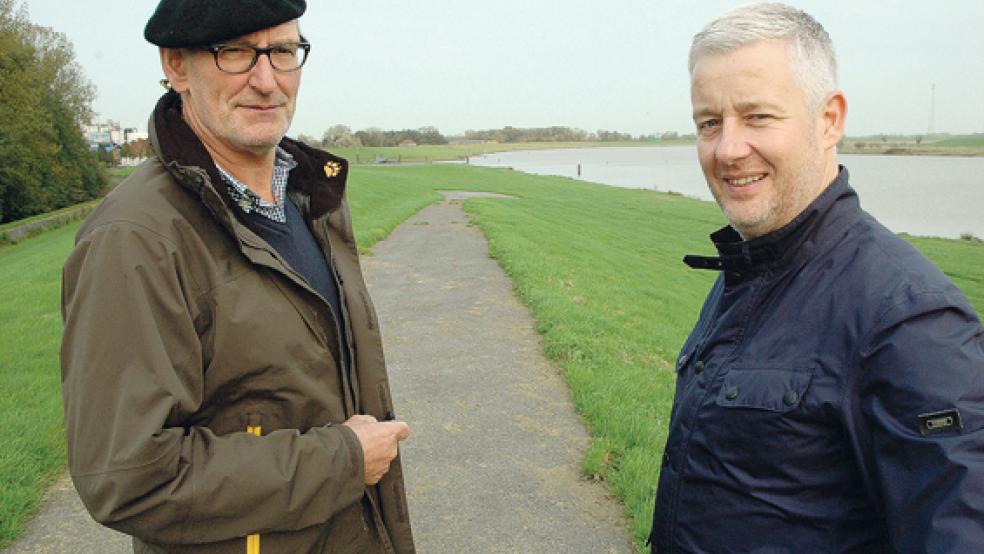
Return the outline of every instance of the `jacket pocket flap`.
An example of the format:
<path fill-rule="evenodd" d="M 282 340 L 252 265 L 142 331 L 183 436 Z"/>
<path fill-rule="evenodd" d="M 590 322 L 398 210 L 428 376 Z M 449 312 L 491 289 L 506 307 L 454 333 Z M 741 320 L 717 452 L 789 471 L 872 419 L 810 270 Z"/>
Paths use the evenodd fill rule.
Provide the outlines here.
<path fill-rule="evenodd" d="M 805 394 L 813 375 L 812 369 L 760 368 L 732 368 L 727 373 L 716 401 L 717 405 L 724 407 L 757 409 L 775 412 L 786 412 L 797 407 Z"/>

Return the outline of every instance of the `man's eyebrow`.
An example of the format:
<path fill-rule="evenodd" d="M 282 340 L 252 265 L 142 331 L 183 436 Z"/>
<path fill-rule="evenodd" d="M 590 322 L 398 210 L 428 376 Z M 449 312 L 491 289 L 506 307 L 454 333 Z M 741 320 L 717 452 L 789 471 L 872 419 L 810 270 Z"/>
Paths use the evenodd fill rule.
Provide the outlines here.
<path fill-rule="evenodd" d="M 783 111 L 779 106 L 768 102 L 750 101 L 736 103 L 734 107 L 741 113 L 756 112 L 761 111 L 778 112 Z"/>
<path fill-rule="evenodd" d="M 742 101 L 733 105 L 734 109 L 739 113 L 752 113 L 765 111 L 768 112 L 781 112 L 785 111 L 779 105 L 768 102 L 760 101 Z M 715 109 L 704 108 L 693 111 L 693 118 L 695 121 L 709 116 L 716 116 L 720 115 L 720 111 Z"/>
<path fill-rule="evenodd" d="M 702 108 L 693 112 L 693 118 L 695 121 L 704 118 L 704 117 L 718 115 L 717 110 L 712 110 L 708 108 Z"/>

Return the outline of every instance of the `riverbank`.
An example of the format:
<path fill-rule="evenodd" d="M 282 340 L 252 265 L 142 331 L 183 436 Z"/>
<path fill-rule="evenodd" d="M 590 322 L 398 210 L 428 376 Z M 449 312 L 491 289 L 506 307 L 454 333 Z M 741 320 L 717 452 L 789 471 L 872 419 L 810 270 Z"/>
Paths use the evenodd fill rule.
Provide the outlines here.
<path fill-rule="evenodd" d="M 656 141 L 584 142 L 552 142 L 496 143 L 440 145 L 422 145 L 411 147 L 329 147 L 329 151 L 346 159 L 355 164 L 403 163 L 426 163 L 444 161 L 466 160 L 472 157 L 504 152 L 557 149 L 633 147 L 696 146 L 694 139 L 673 139 Z M 889 141 L 873 140 L 869 137 L 849 138 L 844 139 L 838 148 L 839 153 L 847 154 L 915 156 L 984 156 L 984 139 L 966 138 L 956 138 L 933 142 L 918 143 L 911 137 L 897 137 Z"/>
<path fill-rule="evenodd" d="M 471 157 L 501 152 L 555 149 L 587 148 L 675 146 L 694 143 L 692 141 L 676 139 L 663 141 L 571 142 L 478 143 L 468 144 L 424 145 L 401 147 L 328 147 L 327 150 L 346 159 L 353 164 L 408 163 L 425 163 L 445 161 L 466 160 Z"/>
<path fill-rule="evenodd" d="M 984 156 L 984 133 L 973 135 L 934 135 L 930 137 L 887 135 L 852 137 L 845 137 L 838 146 L 838 153 L 845 154 L 893 155 L 904 156 L 965 156 L 969 157 Z"/>
<path fill-rule="evenodd" d="M 334 154 L 344 158 L 354 165 L 409 164 L 456 161 L 466 161 L 473 157 L 505 152 L 558 149 L 695 146 L 695 140 L 685 138 L 651 141 L 482 143 L 472 144 L 424 145 L 408 147 L 331 147 L 327 149 Z M 917 143 L 913 137 L 892 137 L 883 141 L 875 137 L 846 137 L 838 147 L 838 153 L 846 154 L 916 156 L 984 156 L 984 137 L 970 136 L 958 136 L 933 142 Z M 0 244 L 13 244 L 27 236 L 65 224 L 85 215 L 76 213 L 68 218 L 64 215 L 78 211 L 78 206 L 0 225 Z M 133 167 L 110 168 L 110 190 L 133 171 Z M 93 201 L 89 207 L 93 206 L 99 201 Z M 43 219 L 46 223 L 34 223 Z"/>
<path fill-rule="evenodd" d="M 464 206 L 488 239 L 490 253 L 505 270 L 521 298 L 532 311 L 546 356 L 563 369 L 577 408 L 591 432 L 592 442 L 581 468 L 585 475 L 605 482 L 625 502 L 636 540 L 641 543 L 649 529 L 653 497 L 673 392 L 672 362 L 695 317 L 714 275 L 689 270 L 679 261 L 684 253 L 711 253 L 707 234 L 725 222 L 715 204 L 643 190 L 622 189 L 554 177 L 540 177 L 511 171 L 446 164 L 407 166 L 357 166 L 352 169 L 349 199 L 360 249 L 365 252 L 418 210 L 441 199 L 438 190 L 472 190 L 515 195 L 511 200 L 471 199 Z M 7 391 L 0 398 L 0 489 L 0 547 L 17 536 L 45 486 L 63 466 L 64 456 L 58 353 L 60 337 L 60 268 L 71 247 L 78 222 L 11 246 L 0 247 L 0 277 L 6 285 L 0 315 L 6 326 L 0 338 L 0 390 Z M 980 313 L 984 310 L 984 243 L 941 239 L 910 239 L 950 276 Z"/>
<path fill-rule="evenodd" d="M 943 156 L 966 157 L 977 157 L 984 156 L 984 146 L 939 146 L 931 144 L 926 145 L 906 144 L 880 144 L 876 143 L 859 147 L 858 145 L 844 144 L 838 148 L 838 154 L 880 155 L 903 156 Z"/>

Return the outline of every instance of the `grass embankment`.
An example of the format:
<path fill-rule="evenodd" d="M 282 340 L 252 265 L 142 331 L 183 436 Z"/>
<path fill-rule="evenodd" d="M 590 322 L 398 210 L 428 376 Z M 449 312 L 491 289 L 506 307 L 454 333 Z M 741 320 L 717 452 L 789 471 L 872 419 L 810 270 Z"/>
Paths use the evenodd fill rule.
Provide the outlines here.
<path fill-rule="evenodd" d="M 562 178 L 533 176 L 504 170 L 448 165 L 402 167 L 360 166 L 352 169 L 349 197 L 360 247 L 364 252 L 412 213 L 440 197 L 434 190 L 453 189 L 499 192 L 519 197 L 512 200 L 474 199 L 465 204 L 489 239 L 491 253 L 512 277 L 517 291 L 534 313 L 547 355 L 564 369 L 576 405 L 595 438 L 584 463 L 585 474 L 601 476 L 624 501 L 633 520 L 632 530 L 640 545 L 649 529 L 654 491 L 673 389 L 671 362 L 694 320 L 714 274 L 687 269 L 679 260 L 685 252 L 711 252 L 705 236 L 724 221 L 714 204 L 640 190 L 617 189 Z M 72 244 L 78 222 L 11 247 L 0 247 L 0 276 L 7 288 L 0 306 L 0 320 L 6 322 L 0 340 L 0 389 L 6 392 L 0 403 L 0 547 L 10 542 L 21 530 L 45 483 L 63 465 L 64 453 L 58 364 L 60 268 Z M 981 313 L 984 308 L 984 244 L 949 240 L 916 238 L 912 241 L 949 274 Z"/>
<path fill-rule="evenodd" d="M 0 225 L 0 245 L 14 244 L 20 241 L 85 218 L 101 200 L 101 198 L 72 206 L 22 219 Z M 108 184 L 103 194 L 107 193 L 118 184 L 127 176 L 134 171 L 135 167 L 108 168 L 107 173 L 109 179 Z"/>
<path fill-rule="evenodd" d="M 922 137 L 901 135 L 885 135 L 844 138 L 838 148 L 840 154 L 902 155 L 963 156 L 984 156 L 984 135 L 935 135 L 927 137 Z"/>
<path fill-rule="evenodd" d="M 35 507 L 40 493 L 48 481 L 64 464 L 65 454 L 58 354 L 62 326 L 60 315 L 60 269 L 72 245 L 75 231 L 81 223 L 76 222 L 12 246 L 0 247 L 0 281 L 6 285 L 0 304 L 0 320 L 3 324 L 0 340 L 0 417 L 0 548 L 9 543 L 22 531 L 24 518 Z"/>
<path fill-rule="evenodd" d="M 400 168 L 359 167 L 354 175 L 353 196 L 361 189 L 388 186 L 422 195 L 435 188 L 494 191 L 519 196 L 519 200 L 474 199 L 465 204 L 489 240 L 491 254 L 512 278 L 517 292 L 532 311 L 543 336 L 544 352 L 564 369 L 577 408 L 589 427 L 594 440 L 582 466 L 586 474 L 601 476 L 627 506 L 637 544 L 642 546 L 651 524 L 653 499 L 675 382 L 671 364 L 690 329 L 715 273 L 687 269 L 680 261 L 684 253 L 712 253 L 706 235 L 724 222 L 715 204 L 640 190 L 615 189 L 561 178 L 539 177 L 492 169 L 432 166 Z M 963 289 L 979 313 L 984 313 L 984 243 L 909 237 Z M 371 218 L 372 206 L 368 206 L 363 218 Z"/>

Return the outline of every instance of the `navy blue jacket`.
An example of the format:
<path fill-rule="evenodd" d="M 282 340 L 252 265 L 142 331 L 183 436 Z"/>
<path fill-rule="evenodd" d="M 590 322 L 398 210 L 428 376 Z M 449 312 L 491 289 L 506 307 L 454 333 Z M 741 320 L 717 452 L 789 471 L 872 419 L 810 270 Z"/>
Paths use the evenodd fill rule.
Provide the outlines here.
<path fill-rule="evenodd" d="M 862 210 L 843 166 L 836 180 L 796 220 L 771 234 L 746 242 L 729 226 L 711 235 L 721 257 L 686 257 L 690 266 L 721 271 L 678 360 L 676 393 L 658 488 L 651 541 L 654 552 L 763 553 L 927 552 L 931 553 L 984 553 L 984 328 L 963 294 L 928 260 Z"/>

